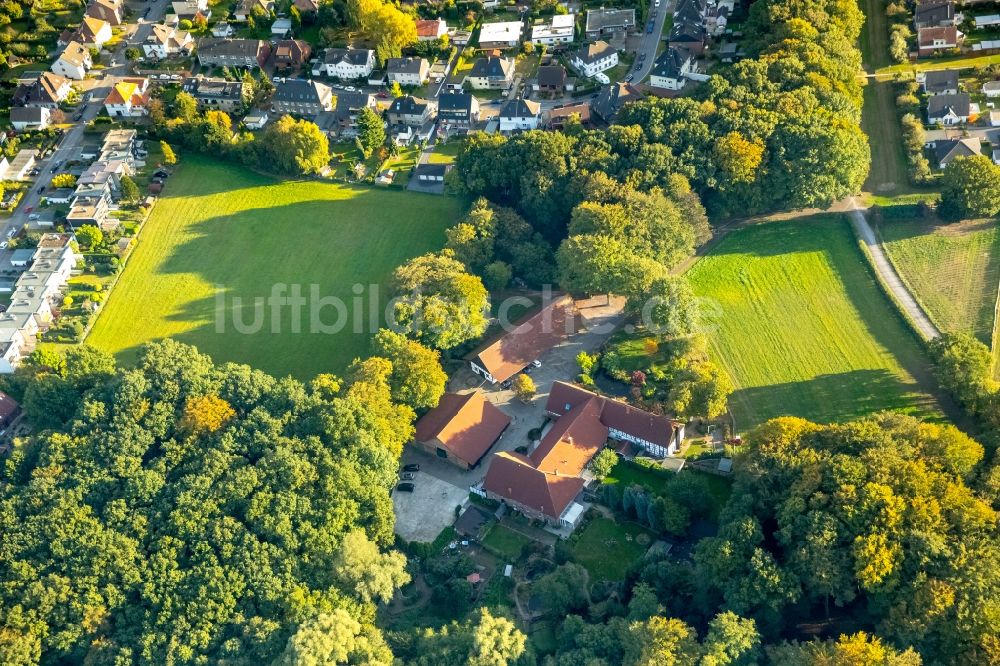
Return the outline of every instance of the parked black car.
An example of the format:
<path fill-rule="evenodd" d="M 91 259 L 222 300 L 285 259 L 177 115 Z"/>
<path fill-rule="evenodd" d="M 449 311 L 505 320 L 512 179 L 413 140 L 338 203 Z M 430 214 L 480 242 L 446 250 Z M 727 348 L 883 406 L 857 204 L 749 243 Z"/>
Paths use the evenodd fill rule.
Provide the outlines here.
<path fill-rule="evenodd" d="M 403 467 L 403 472 L 416 472 L 420 471 L 420 464 L 408 464 Z"/>
<path fill-rule="evenodd" d="M 403 492 L 413 492 L 415 487 L 413 483 L 405 482 L 397 485 L 396 490 Z"/>
<path fill-rule="evenodd" d="M 415 474 L 410 472 L 404 472 L 401 476 L 402 480 L 407 481 L 411 481 L 415 479 Z"/>

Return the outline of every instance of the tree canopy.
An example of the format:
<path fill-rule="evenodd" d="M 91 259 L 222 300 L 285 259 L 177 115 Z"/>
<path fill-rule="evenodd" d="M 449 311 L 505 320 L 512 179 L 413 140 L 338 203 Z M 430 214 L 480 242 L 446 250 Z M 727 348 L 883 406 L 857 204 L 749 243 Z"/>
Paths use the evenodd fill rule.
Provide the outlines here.
<path fill-rule="evenodd" d="M 39 359 L 22 370 L 26 409 L 41 430 L 4 461 L 0 491 L 0 660 L 4 663 L 265 663 L 306 653 L 338 659 L 363 655 L 368 663 L 390 663 L 391 657 L 374 624 L 374 605 L 408 579 L 402 556 L 391 551 L 393 514 L 388 491 L 395 483 L 398 454 L 412 435 L 413 411 L 391 399 L 391 364 L 379 358 L 356 362 L 342 382 L 318 382 L 307 386 L 288 378 L 279 380 L 240 364 L 216 365 L 193 348 L 170 340 L 144 347 L 134 368 L 116 368 L 112 358 L 85 348 L 70 353 L 63 364 Z"/>

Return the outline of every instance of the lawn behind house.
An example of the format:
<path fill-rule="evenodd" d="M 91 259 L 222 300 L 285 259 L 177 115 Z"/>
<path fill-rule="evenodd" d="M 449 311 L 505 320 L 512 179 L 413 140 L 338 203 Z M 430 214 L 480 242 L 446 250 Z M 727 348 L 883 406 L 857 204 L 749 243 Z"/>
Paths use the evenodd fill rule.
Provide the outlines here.
<path fill-rule="evenodd" d="M 800 416 L 821 423 L 846 421 L 881 410 L 898 410 L 924 417 L 940 415 L 926 355 L 876 281 L 845 219 L 839 215 L 823 215 L 804 220 L 763 224 L 734 231 L 687 272 L 693 289 L 706 305 L 705 325 L 713 358 L 730 374 L 736 389 L 729 402 L 738 433 L 778 415 Z"/>
<path fill-rule="evenodd" d="M 247 363 L 279 377 L 288 374 L 304 379 L 326 372 L 340 373 L 353 359 L 369 354 L 370 327 L 366 320 L 356 334 L 352 318 L 338 334 L 310 333 L 310 307 L 303 308 L 301 332 L 293 332 L 289 307 L 284 307 L 276 332 L 272 332 L 269 308 L 260 332 L 245 334 L 235 331 L 233 296 L 243 297 L 242 320 L 248 324 L 254 321 L 253 298 L 268 298 L 274 284 L 299 285 L 307 299 L 314 283 L 322 296 L 337 296 L 353 310 L 354 285 L 377 285 L 382 293 L 379 314 L 388 300 L 387 283 L 392 271 L 409 258 L 444 246 L 444 230 L 460 216 L 459 203 L 451 198 L 360 187 L 309 180 L 278 180 L 231 164 L 186 154 L 147 222 L 123 274 L 87 341 L 130 362 L 143 342 L 170 337 L 197 346 L 216 360 Z M 216 287 L 225 295 L 223 328 L 220 333 Z M 339 318 L 333 306 L 321 311 L 323 323 L 330 324 Z"/>

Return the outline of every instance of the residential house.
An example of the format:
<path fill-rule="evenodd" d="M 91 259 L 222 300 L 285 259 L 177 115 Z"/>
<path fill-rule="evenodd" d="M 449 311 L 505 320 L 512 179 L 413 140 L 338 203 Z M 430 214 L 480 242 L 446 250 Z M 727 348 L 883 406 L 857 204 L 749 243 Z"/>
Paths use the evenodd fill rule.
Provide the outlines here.
<path fill-rule="evenodd" d="M 142 78 L 125 78 L 116 83 L 112 88 L 104 103 L 108 115 L 112 117 L 141 117 L 147 115 L 150 96 L 148 89 L 148 79 Z"/>
<path fill-rule="evenodd" d="M 944 50 L 959 48 L 958 47 L 965 36 L 954 26 L 946 26 L 942 27 L 933 27 L 921 28 L 918 32 L 917 40 L 918 44 L 918 52 L 920 56 L 929 56 Z"/>
<path fill-rule="evenodd" d="M 569 91 L 573 90 L 574 86 L 573 82 L 568 78 L 565 68 L 561 65 L 547 65 L 538 67 L 535 80 L 532 85 L 532 89 L 541 96 L 552 98 L 561 97 Z"/>
<path fill-rule="evenodd" d="M 656 61 L 650 75 L 650 87 L 674 91 L 682 90 L 688 80 L 687 75 L 694 71 L 694 61 L 689 51 L 685 49 L 672 46 L 669 46 Z"/>
<path fill-rule="evenodd" d="M 533 25 L 530 40 L 532 44 L 539 45 L 554 46 L 571 43 L 574 39 L 575 25 L 575 14 L 554 15 L 546 21 L 542 21 Z"/>
<path fill-rule="evenodd" d="M 917 79 L 920 83 L 924 92 L 929 96 L 946 94 L 947 95 L 953 95 L 959 93 L 959 74 L 958 70 L 940 70 L 936 71 L 921 72 L 917 74 Z"/>
<path fill-rule="evenodd" d="M 228 23 L 224 21 L 215 24 L 212 28 L 211 33 L 214 38 L 228 38 L 235 35 L 235 29 Z"/>
<path fill-rule="evenodd" d="M 43 107 L 53 110 L 58 108 L 59 104 L 67 99 L 72 90 L 71 81 L 67 78 L 52 72 L 47 71 L 39 74 L 37 78 L 32 81 L 20 84 L 13 95 L 13 106 Z"/>
<path fill-rule="evenodd" d="M 504 102 L 499 112 L 499 132 L 504 133 L 537 129 L 541 120 L 540 103 L 519 98 Z"/>
<path fill-rule="evenodd" d="M 485 398 L 481 391 L 475 390 L 468 393 L 446 393 L 441 396 L 437 406 L 425 414 L 415 425 L 414 442 L 429 453 L 466 470 L 474 468 L 502 435 L 511 422 L 511 418 Z"/>
<path fill-rule="evenodd" d="M 85 46 L 100 49 L 105 44 L 112 39 L 113 35 L 111 24 L 104 20 L 88 16 L 84 16 L 74 35 L 74 40 L 79 42 Z"/>
<path fill-rule="evenodd" d="M 570 65 L 587 78 L 591 78 L 602 72 L 614 67 L 619 63 L 618 51 L 605 41 L 597 41 L 585 45 L 570 57 Z"/>
<path fill-rule="evenodd" d="M 465 80 L 473 89 L 506 89 L 511 85 L 515 71 L 515 60 L 496 56 L 477 58 Z"/>
<path fill-rule="evenodd" d="M 35 168 L 36 162 L 36 153 L 34 149 L 26 148 L 21 148 L 9 163 L 9 167 L 5 176 L 5 180 L 12 181 L 16 181 L 25 180 L 31 170 Z"/>
<path fill-rule="evenodd" d="M 591 122 L 591 109 L 589 104 L 585 103 L 578 103 L 560 107 L 554 108 L 548 111 L 544 116 L 543 120 L 548 128 L 554 130 L 560 130 L 574 118 L 582 124 L 587 125 Z"/>
<path fill-rule="evenodd" d="M 365 107 L 376 111 L 377 107 L 376 98 L 371 94 L 359 92 L 337 92 L 333 111 L 328 111 L 318 114 L 313 121 L 326 133 L 332 137 L 352 138 L 357 135 L 358 128 L 357 124 L 358 116 Z"/>
<path fill-rule="evenodd" d="M 479 39 L 479 48 L 485 50 L 514 48 L 520 44 L 523 27 L 523 22 L 519 21 L 484 23 L 481 27 Z"/>
<path fill-rule="evenodd" d="M 429 64 L 427 59 L 407 57 L 405 58 L 390 58 L 387 62 L 387 73 L 389 84 L 397 83 L 401 86 L 420 86 L 427 82 L 429 75 Z"/>
<path fill-rule="evenodd" d="M 394 99 L 387 112 L 387 119 L 390 126 L 400 125 L 420 127 L 436 116 L 436 103 L 432 100 L 421 99 L 409 95 Z"/>
<path fill-rule="evenodd" d="M 309 61 L 311 54 L 311 47 L 309 43 L 303 40 L 280 40 L 274 46 L 274 62 L 276 67 L 280 70 L 297 69 Z"/>
<path fill-rule="evenodd" d="M 235 67 L 242 67 L 253 68 L 262 67 L 270 55 L 270 45 L 264 41 L 252 39 L 226 39 L 204 38 L 198 41 L 197 52 L 197 59 L 202 66 Z"/>
<path fill-rule="evenodd" d="M 243 123 L 246 128 L 253 130 L 260 130 L 265 126 L 269 119 L 267 112 L 263 111 L 254 111 L 247 114 L 243 119 Z"/>
<path fill-rule="evenodd" d="M 617 82 L 603 87 L 596 98 L 591 102 L 591 109 L 594 115 L 606 122 L 610 123 L 626 103 L 642 99 L 643 95 L 640 89 L 629 83 Z"/>
<path fill-rule="evenodd" d="M 318 59 L 313 62 L 312 72 L 315 77 L 323 75 L 343 80 L 352 80 L 359 79 L 369 76 L 375 67 L 375 51 L 368 49 L 354 49 L 328 48 L 323 51 Z"/>
<path fill-rule="evenodd" d="M 292 4 L 295 6 L 302 15 L 315 14 L 319 11 L 319 0 L 293 0 Z"/>
<path fill-rule="evenodd" d="M 228 81 L 222 78 L 199 77 L 189 78 L 183 83 L 183 89 L 194 97 L 200 109 L 220 110 L 229 113 L 238 112 L 244 105 L 242 81 Z"/>
<path fill-rule="evenodd" d="M 436 185 L 443 187 L 446 176 L 453 166 L 449 164 L 440 164 L 422 163 L 415 166 L 411 176 L 411 180 L 415 178 L 418 183 L 429 186 Z"/>
<path fill-rule="evenodd" d="M 7 429 L 17 418 L 21 412 L 21 407 L 15 400 L 5 393 L 0 393 L 0 427 Z"/>
<path fill-rule="evenodd" d="M 91 0 L 85 12 L 85 16 L 98 19 L 106 22 L 112 26 L 117 26 L 123 23 L 124 11 L 124 3 L 120 0 Z"/>
<path fill-rule="evenodd" d="M 418 41 L 435 41 L 448 34 L 448 27 L 446 21 L 442 18 L 425 20 L 417 20 L 416 23 Z"/>
<path fill-rule="evenodd" d="M 50 67 L 53 73 L 69 79 L 78 80 L 83 80 L 92 65 L 91 55 L 88 49 L 77 41 L 71 41 Z"/>
<path fill-rule="evenodd" d="M 271 35 L 272 39 L 288 39 L 292 34 L 292 21 L 288 18 L 278 18 L 271 24 Z"/>
<path fill-rule="evenodd" d="M 1000 97 L 1000 81 L 990 81 L 983 84 L 982 91 L 985 96 L 989 98 L 995 98 Z"/>
<path fill-rule="evenodd" d="M 331 87 L 317 81 L 287 78 L 276 80 L 275 85 L 275 91 L 271 101 L 271 111 L 277 113 L 284 113 L 307 117 L 314 116 L 324 111 L 330 111 L 333 107 L 333 96 Z"/>
<path fill-rule="evenodd" d="M 990 110 L 989 115 L 989 123 L 991 127 L 1000 127 L 1000 110 Z"/>
<path fill-rule="evenodd" d="M 545 352 L 554 347 L 576 332 L 578 324 L 576 310 L 572 297 L 563 295 L 546 304 L 539 312 L 521 322 L 513 329 L 474 353 L 470 359 L 470 369 L 491 384 L 502 383 L 515 376 Z"/>
<path fill-rule="evenodd" d="M 176 0 L 170 3 L 173 14 L 173 18 L 167 16 L 167 23 L 176 22 L 180 20 L 193 20 L 200 16 L 206 19 L 210 18 L 212 13 L 208 6 L 208 0 Z"/>
<path fill-rule="evenodd" d="M 595 40 L 605 36 L 622 36 L 636 28 L 635 9 L 598 9 L 587 11 L 585 32 L 588 40 Z"/>
<path fill-rule="evenodd" d="M 956 158 L 977 156 L 982 154 L 980 138 L 974 137 L 969 138 L 957 139 L 945 139 L 934 141 L 934 153 L 938 163 L 942 169 L 946 167 Z"/>
<path fill-rule="evenodd" d="M 9 118 L 11 126 L 17 131 L 46 129 L 51 123 L 51 110 L 46 107 L 14 107 L 9 110 Z"/>
<path fill-rule="evenodd" d="M 480 109 L 478 99 L 468 92 L 445 92 L 438 95 L 438 121 L 441 128 L 444 132 L 463 131 L 472 131 L 480 120 Z"/>
<path fill-rule="evenodd" d="M 143 44 L 143 50 L 146 58 L 160 60 L 170 57 L 187 56 L 194 50 L 195 42 L 190 32 L 178 29 L 174 26 L 165 24 L 154 24 L 149 34 Z"/>
<path fill-rule="evenodd" d="M 683 424 L 664 416 L 651 414 L 620 401 L 607 398 L 565 382 L 554 382 L 546 403 L 546 413 L 556 421 L 542 438 L 537 447 L 527 455 L 514 452 L 500 452 L 494 456 L 480 488 L 487 498 L 501 501 L 531 518 L 566 527 L 575 527 L 585 511 L 575 500 L 585 486 L 582 475 L 592 459 L 605 447 L 610 440 L 635 447 L 654 457 L 664 457 L 676 454 L 685 437 Z"/>
<path fill-rule="evenodd" d="M 927 112 L 928 121 L 933 124 L 944 125 L 953 125 L 967 122 L 970 115 L 971 103 L 970 96 L 966 93 L 944 95 L 936 95 L 928 99 Z"/>
<path fill-rule="evenodd" d="M 669 46 L 684 48 L 691 53 L 700 54 L 704 52 L 706 36 L 706 30 L 702 22 L 686 19 L 680 19 L 680 21 L 676 17 L 669 33 L 667 41 Z"/>
<path fill-rule="evenodd" d="M 913 11 L 913 24 L 915 30 L 930 27 L 943 27 L 956 25 L 956 12 L 954 0 L 924 0 L 917 3 Z"/>
<path fill-rule="evenodd" d="M 276 3 L 272 0 L 240 0 L 233 14 L 234 18 L 237 22 L 246 22 L 249 17 L 252 16 L 255 8 L 264 15 L 270 15 L 274 9 Z"/>

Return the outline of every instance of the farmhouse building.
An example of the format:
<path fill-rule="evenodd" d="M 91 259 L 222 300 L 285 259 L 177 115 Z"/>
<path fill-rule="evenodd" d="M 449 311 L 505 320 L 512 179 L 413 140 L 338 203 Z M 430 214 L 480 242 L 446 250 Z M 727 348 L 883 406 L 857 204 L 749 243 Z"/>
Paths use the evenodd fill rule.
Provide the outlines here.
<path fill-rule="evenodd" d="M 515 328 L 475 353 L 470 360 L 470 366 L 473 372 L 483 377 L 490 383 L 503 382 L 513 377 L 545 352 L 554 347 L 577 331 L 577 312 L 572 298 L 566 294 L 550 302 L 537 313 L 522 322 Z"/>
<path fill-rule="evenodd" d="M 415 425 L 415 442 L 427 451 L 464 469 L 471 469 L 477 465 L 510 424 L 511 418 L 495 406 L 478 390 L 466 394 L 444 393 L 436 407 L 423 416 Z"/>
<path fill-rule="evenodd" d="M 655 415 L 564 382 L 556 382 L 552 386 L 546 404 L 546 414 L 555 420 L 535 449 L 528 454 L 502 452 L 494 456 L 481 488 L 488 498 L 503 501 L 532 518 L 569 527 L 575 526 L 582 514 L 582 508 L 574 502 L 584 485 L 581 475 L 594 456 L 611 440 L 628 443 L 654 457 L 665 457 L 677 453 L 684 437 L 684 425 L 665 416 Z"/>

